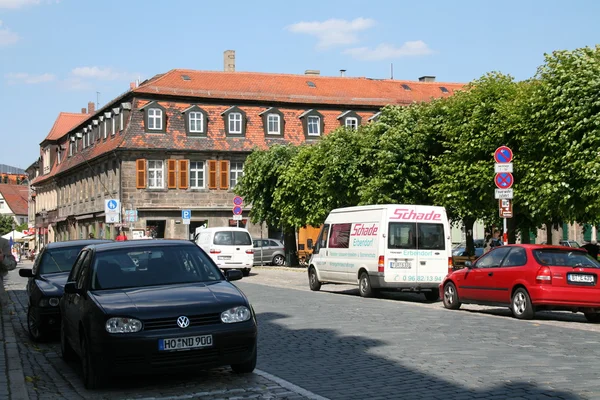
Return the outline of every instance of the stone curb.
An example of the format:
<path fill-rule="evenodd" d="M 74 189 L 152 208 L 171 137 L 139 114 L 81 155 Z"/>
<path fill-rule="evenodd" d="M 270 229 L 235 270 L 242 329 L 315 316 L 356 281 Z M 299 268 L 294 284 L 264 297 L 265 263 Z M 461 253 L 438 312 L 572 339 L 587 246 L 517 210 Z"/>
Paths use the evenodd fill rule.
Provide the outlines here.
<path fill-rule="evenodd" d="M 268 266 L 254 266 L 253 265 L 252 270 L 275 270 L 284 271 L 301 272 L 303 273 L 307 271 L 307 267 L 288 267 Z"/>
<path fill-rule="evenodd" d="M 15 309 L 10 301 L 4 286 L 4 281 L 0 275 L 0 309 L 1 313 L 0 318 L 4 335 L 4 342 L 0 347 L 0 351 L 5 352 L 7 367 L 6 375 L 9 383 L 9 398 L 12 400 L 29 400 L 28 391 L 25 382 L 25 378 L 20 354 L 18 348 L 17 338 L 15 334 L 11 320 L 11 315 L 15 315 Z"/>

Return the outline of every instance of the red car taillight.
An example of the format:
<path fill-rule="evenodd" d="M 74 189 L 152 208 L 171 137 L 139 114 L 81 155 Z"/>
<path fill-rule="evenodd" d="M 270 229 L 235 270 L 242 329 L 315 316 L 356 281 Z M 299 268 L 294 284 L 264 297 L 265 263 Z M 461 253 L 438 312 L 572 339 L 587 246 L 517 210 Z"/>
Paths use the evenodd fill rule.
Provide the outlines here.
<path fill-rule="evenodd" d="M 448 257 L 448 274 L 451 274 L 453 271 L 453 261 L 452 257 Z"/>
<path fill-rule="evenodd" d="M 217 249 L 210 249 L 210 253 L 213 254 L 217 254 L 221 253 L 221 250 Z"/>
<path fill-rule="evenodd" d="M 549 267 L 543 266 L 545 267 L 539 267 L 541 268 L 537 271 L 536 278 L 536 283 L 541 284 L 551 284 L 552 282 L 552 275 L 551 271 Z"/>
<path fill-rule="evenodd" d="M 379 273 L 383 273 L 384 271 L 385 264 L 384 260 L 384 256 L 382 255 L 380 255 L 378 261 L 378 271 Z"/>
<path fill-rule="evenodd" d="M 245 251 L 247 252 L 245 253 L 250 254 L 254 254 L 254 250 L 253 249 L 249 249 Z"/>

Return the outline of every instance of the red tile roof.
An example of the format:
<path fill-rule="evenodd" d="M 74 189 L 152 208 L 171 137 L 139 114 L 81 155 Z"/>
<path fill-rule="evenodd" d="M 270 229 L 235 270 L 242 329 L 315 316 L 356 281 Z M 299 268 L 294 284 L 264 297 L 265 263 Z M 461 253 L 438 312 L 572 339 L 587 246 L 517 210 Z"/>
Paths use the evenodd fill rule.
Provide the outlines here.
<path fill-rule="evenodd" d="M 28 186 L 22 185 L 0 184 L 0 193 L 8 205 L 12 212 L 16 215 L 28 215 Z"/>
<path fill-rule="evenodd" d="M 244 72 L 203 71 L 174 69 L 144 83 L 132 91 L 140 93 L 186 96 L 203 98 L 294 103 L 342 105 L 383 106 L 390 104 L 409 104 L 415 101 L 428 101 L 434 98 L 451 96 L 455 90 L 462 88 L 465 84 L 459 83 L 427 82 L 368 78 L 340 77 Z M 407 85 L 411 90 L 405 89 L 402 85 Z M 448 92 L 443 92 L 441 87 L 445 87 Z M 309 86 L 309 82 L 313 83 L 314 87 Z M 189 80 L 183 78 L 187 76 Z"/>
<path fill-rule="evenodd" d="M 91 116 L 90 114 L 78 113 L 73 113 L 61 112 L 57 118 L 51 130 L 45 139 L 45 141 L 52 141 L 57 140 L 66 134 L 73 128 Z"/>

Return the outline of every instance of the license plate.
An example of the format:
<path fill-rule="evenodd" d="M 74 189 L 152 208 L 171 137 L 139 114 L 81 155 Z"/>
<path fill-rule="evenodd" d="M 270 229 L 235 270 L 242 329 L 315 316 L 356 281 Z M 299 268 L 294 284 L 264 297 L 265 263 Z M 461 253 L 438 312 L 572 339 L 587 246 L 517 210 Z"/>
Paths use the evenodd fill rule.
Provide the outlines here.
<path fill-rule="evenodd" d="M 391 261 L 390 264 L 390 268 L 395 269 L 411 269 L 411 262 L 409 261 Z"/>
<path fill-rule="evenodd" d="M 230 260 L 231 258 L 231 256 L 218 256 L 218 260 Z"/>
<path fill-rule="evenodd" d="M 580 283 L 594 284 L 595 282 L 595 278 L 593 275 L 579 274 L 568 274 L 567 278 L 569 282 Z"/>
<path fill-rule="evenodd" d="M 212 335 L 203 335 L 201 336 L 195 336 L 175 338 L 165 339 L 159 339 L 158 344 L 159 351 L 165 351 L 182 350 L 209 347 L 213 346 L 213 339 Z"/>

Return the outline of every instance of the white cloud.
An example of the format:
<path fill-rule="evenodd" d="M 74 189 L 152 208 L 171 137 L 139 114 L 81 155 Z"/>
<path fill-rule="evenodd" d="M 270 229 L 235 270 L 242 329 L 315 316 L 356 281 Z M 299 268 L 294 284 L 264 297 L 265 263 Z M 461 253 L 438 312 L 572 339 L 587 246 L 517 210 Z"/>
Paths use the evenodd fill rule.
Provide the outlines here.
<path fill-rule="evenodd" d="M 63 86 L 70 90 L 89 90 L 93 89 L 93 85 L 89 82 L 83 80 L 83 79 L 75 77 L 71 77 L 62 81 Z"/>
<path fill-rule="evenodd" d="M 129 73 L 116 71 L 110 68 L 105 68 L 94 66 L 90 67 L 80 67 L 74 68 L 71 72 L 72 76 L 79 78 L 89 79 L 106 80 L 133 79 L 137 75 Z"/>
<path fill-rule="evenodd" d="M 4 46 L 8 46 L 13 44 L 17 42 L 19 40 L 19 36 L 18 35 L 7 28 L 2 28 L 3 23 L 0 19 L 0 47 Z"/>
<path fill-rule="evenodd" d="M 324 49 L 338 45 L 348 45 L 356 43 L 359 41 L 357 33 L 369 29 L 375 25 L 375 21 L 371 19 L 359 17 L 351 21 L 336 19 L 331 19 L 321 22 L 298 22 L 287 27 L 291 32 L 311 35 L 318 38 L 317 48 Z"/>
<path fill-rule="evenodd" d="M 0 8 L 9 9 L 16 9 L 32 5 L 38 5 L 43 2 L 40 0 L 0 0 Z M 58 3 L 60 0 L 44 0 L 43 3 Z"/>
<path fill-rule="evenodd" d="M 343 54 L 347 54 L 357 59 L 367 61 L 376 61 L 406 57 L 417 56 L 423 56 L 433 54 L 433 50 L 430 49 L 426 43 L 420 40 L 415 41 L 407 41 L 399 47 L 391 44 L 383 43 L 372 49 L 367 47 L 353 48 L 345 50 Z"/>
<path fill-rule="evenodd" d="M 56 79 L 55 75 L 48 73 L 34 75 L 26 73 L 10 73 L 5 75 L 6 80 L 10 84 L 16 84 L 20 83 L 31 84 L 36 84 L 54 81 Z"/>

